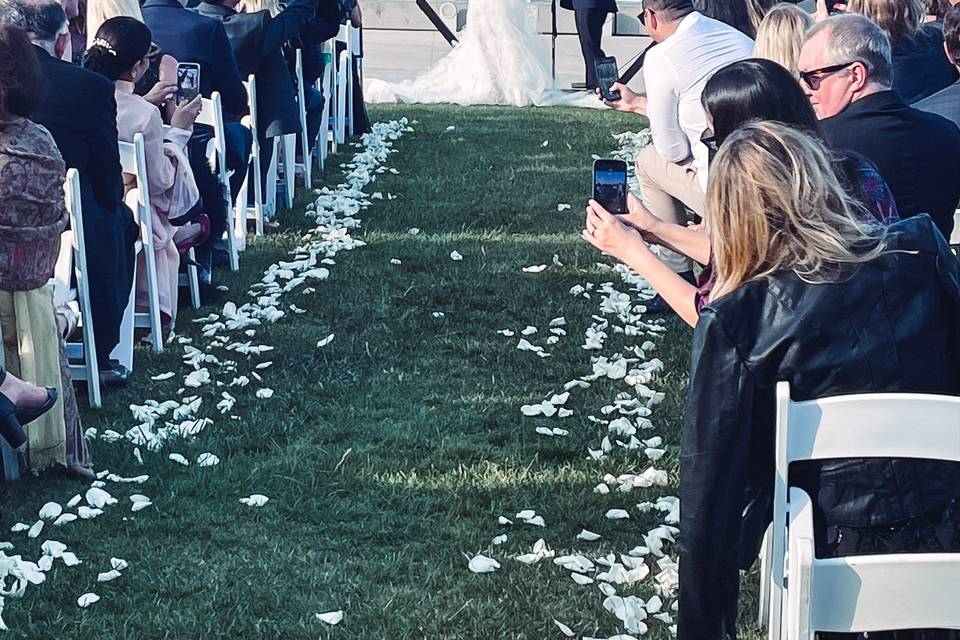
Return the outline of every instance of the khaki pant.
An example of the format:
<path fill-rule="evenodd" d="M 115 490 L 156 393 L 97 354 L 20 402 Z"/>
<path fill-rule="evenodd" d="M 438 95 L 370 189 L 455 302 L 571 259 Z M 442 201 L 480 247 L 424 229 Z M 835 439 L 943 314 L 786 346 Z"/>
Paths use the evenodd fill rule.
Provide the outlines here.
<path fill-rule="evenodd" d="M 704 217 L 705 208 L 705 194 L 699 183 L 695 169 L 690 161 L 680 164 L 668 162 L 650 145 L 642 150 L 636 158 L 636 172 L 641 192 L 641 200 L 654 215 L 667 222 L 685 225 L 687 208 Z M 665 264 L 678 273 L 691 270 L 694 262 L 687 257 L 665 248 L 657 247 L 657 253 Z"/>

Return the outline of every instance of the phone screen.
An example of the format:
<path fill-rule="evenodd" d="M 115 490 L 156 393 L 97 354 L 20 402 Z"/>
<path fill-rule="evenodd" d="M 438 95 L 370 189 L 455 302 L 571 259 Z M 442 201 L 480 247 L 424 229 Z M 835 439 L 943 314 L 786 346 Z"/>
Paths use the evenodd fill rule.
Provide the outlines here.
<path fill-rule="evenodd" d="M 608 211 L 615 214 L 627 214 L 627 178 L 626 165 L 623 161 L 615 160 L 597 160 L 594 165 L 594 199 L 598 202 Z"/>
<path fill-rule="evenodd" d="M 609 101 L 617 101 L 621 99 L 620 92 L 611 89 L 612 84 L 618 81 L 619 77 L 619 73 L 615 58 L 609 57 L 597 60 L 596 67 L 598 83 L 602 97 Z"/>
<path fill-rule="evenodd" d="M 200 92 L 200 70 L 199 65 L 192 63 L 179 63 L 177 69 L 177 104 L 181 104 L 192 101 Z"/>

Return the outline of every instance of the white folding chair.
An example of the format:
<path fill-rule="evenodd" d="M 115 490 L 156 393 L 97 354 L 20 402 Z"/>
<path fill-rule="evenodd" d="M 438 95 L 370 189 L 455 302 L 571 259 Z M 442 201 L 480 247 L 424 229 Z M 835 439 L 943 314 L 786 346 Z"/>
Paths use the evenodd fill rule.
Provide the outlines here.
<path fill-rule="evenodd" d="M 295 76 L 300 128 L 300 150 L 303 161 L 299 163 L 295 162 L 295 153 L 293 149 L 288 147 L 286 151 L 287 157 L 294 157 L 294 170 L 302 174 L 305 188 L 310 189 L 312 185 L 312 170 L 314 149 L 316 145 L 316 140 L 309 140 L 307 121 L 307 109 L 305 93 L 302 50 L 298 48 L 295 53 Z M 285 138 L 285 144 L 290 144 L 289 139 Z"/>
<path fill-rule="evenodd" d="M 234 210 L 235 205 L 230 183 L 231 173 L 227 165 L 226 133 L 223 115 L 221 98 L 219 92 L 212 92 L 210 99 L 202 98 L 202 110 L 196 122 L 210 126 L 214 132 L 212 142 L 212 166 L 218 178 L 227 214 L 227 231 L 225 235 L 231 271 L 237 271 L 239 267 L 239 251 L 245 247 L 246 231 L 245 208 L 243 212 L 243 224 L 237 225 L 235 219 L 241 212 Z M 196 266 L 188 265 L 188 274 L 192 283 L 196 278 Z M 192 253 L 190 257 L 194 262 Z"/>
<path fill-rule="evenodd" d="M 88 285 L 86 278 L 87 274 L 79 175 L 76 169 L 68 169 L 65 184 L 66 207 L 70 217 L 70 229 L 62 233 L 61 248 L 55 268 L 55 274 L 52 284 L 54 288 L 54 300 L 58 305 L 73 301 L 79 309 L 79 327 L 82 331 L 82 343 L 66 343 L 67 358 L 81 364 L 70 364 L 71 379 L 86 381 L 89 402 L 92 407 L 99 408 L 102 404 L 97 358 Z M 76 288 L 70 283 L 75 278 Z"/>
<path fill-rule="evenodd" d="M 331 123 L 335 123 L 336 117 L 333 107 L 337 104 L 335 99 L 336 87 L 335 81 L 336 71 L 334 60 L 335 39 L 331 39 L 323 43 L 323 51 L 325 63 L 322 78 L 317 80 L 316 87 L 322 94 L 324 99 L 320 130 L 317 142 L 319 165 L 321 169 L 325 168 L 326 159 L 330 151 L 330 144 L 333 144 L 333 152 L 336 153 L 336 137 L 331 135 Z"/>
<path fill-rule="evenodd" d="M 352 137 L 355 133 L 354 102 L 354 86 L 363 86 L 363 61 L 361 41 L 361 32 L 360 28 L 348 26 L 348 47 L 350 51 L 351 66 L 350 69 L 350 81 L 348 85 L 348 117 L 349 135 Z"/>
<path fill-rule="evenodd" d="M 788 489 L 787 467 L 792 461 L 853 458 L 909 458 L 960 461 L 960 397 L 896 393 L 852 395 L 799 402 L 791 402 L 789 384 L 781 381 L 777 386 L 776 468 L 772 538 L 771 612 L 769 634 L 771 639 L 813 640 L 815 632 L 855 633 L 916 628 L 960 628 L 960 609 L 955 592 L 960 581 L 960 553 L 906 553 L 819 559 L 814 556 L 812 507 L 809 496 L 799 488 Z"/>
<path fill-rule="evenodd" d="M 152 211 L 149 192 L 143 133 L 136 133 L 132 144 L 122 141 L 118 142 L 120 159 L 123 172 L 135 178 L 137 186 L 128 192 L 126 199 L 140 227 L 140 241 L 145 265 L 148 306 L 148 313 L 134 312 L 134 328 L 149 328 L 153 350 L 158 353 L 163 351 L 163 341 L 156 261 L 153 242 Z"/>
<path fill-rule="evenodd" d="M 296 156 L 297 134 L 287 134 L 275 138 L 276 144 L 276 149 L 282 153 L 278 166 L 283 166 L 284 192 L 284 200 L 287 208 L 293 208 L 296 186 L 296 177 L 297 169 Z"/>
<path fill-rule="evenodd" d="M 345 43 L 345 49 L 339 53 L 335 96 L 336 100 L 335 141 L 337 145 L 345 143 L 348 127 L 349 111 L 352 107 L 352 75 L 351 48 L 349 44 L 349 28 L 343 25 L 337 37 L 337 43 Z"/>
<path fill-rule="evenodd" d="M 238 216 L 237 224 L 245 224 L 248 219 L 255 220 L 255 233 L 261 236 L 264 232 L 264 219 L 275 213 L 276 203 L 276 185 L 279 141 L 275 137 L 272 143 L 274 147 L 266 181 L 267 193 L 263 193 L 263 185 L 261 163 L 261 152 L 259 140 L 259 126 L 257 104 L 257 90 L 255 77 L 252 73 L 244 84 L 248 93 L 250 114 L 242 120 L 250 130 L 253 138 L 250 157 L 250 166 L 237 201 L 237 212 L 244 212 L 242 216 Z M 250 186 L 252 182 L 255 203 L 252 207 L 247 205 L 247 196 Z"/>

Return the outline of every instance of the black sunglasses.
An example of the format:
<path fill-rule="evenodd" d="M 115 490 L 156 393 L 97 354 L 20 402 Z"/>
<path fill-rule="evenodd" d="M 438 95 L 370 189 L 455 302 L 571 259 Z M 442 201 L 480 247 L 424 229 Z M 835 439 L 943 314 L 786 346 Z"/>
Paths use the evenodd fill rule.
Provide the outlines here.
<path fill-rule="evenodd" d="M 641 24 L 645 27 L 646 25 L 646 14 L 648 10 L 648 9 L 644 8 L 638 18 Z"/>
<path fill-rule="evenodd" d="M 832 74 L 842 70 L 858 62 L 856 60 L 845 63 L 834 65 L 812 70 L 800 72 L 799 75 L 801 79 L 810 89 L 814 91 L 818 90 L 823 79 Z"/>

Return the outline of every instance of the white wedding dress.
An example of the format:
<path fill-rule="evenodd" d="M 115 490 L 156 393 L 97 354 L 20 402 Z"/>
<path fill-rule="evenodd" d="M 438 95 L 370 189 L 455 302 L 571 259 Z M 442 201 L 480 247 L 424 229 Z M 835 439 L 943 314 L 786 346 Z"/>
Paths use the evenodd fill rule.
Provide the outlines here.
<path fill-rule="evenodd" d="M 523 0 L 469 0 L 466 28 L 459 34 L 460 42 L 431 69 L 414 79 L 393 83 L 371 78 L 365 83 L 364 96 L 366 102 L 451 103 L 462 105 L 487 105 L 536 106 L 556 105 L 603 106 L 591 95 L 584 101 L 584 93 L 571 95 L 555 89 L 550 67 L 550 53 L 527 23 L 527 2 Z"/>

